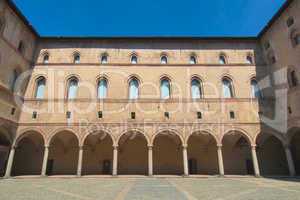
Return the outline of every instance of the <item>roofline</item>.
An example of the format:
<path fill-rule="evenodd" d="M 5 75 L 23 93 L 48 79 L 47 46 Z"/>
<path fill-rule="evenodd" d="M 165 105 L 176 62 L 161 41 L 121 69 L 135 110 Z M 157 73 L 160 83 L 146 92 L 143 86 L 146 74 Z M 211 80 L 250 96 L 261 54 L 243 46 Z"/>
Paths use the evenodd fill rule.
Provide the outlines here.
<path fill-rule="evenodd" d="M 37 31 L 35 29 L 30 23 L 27 19 L 22 13 L 12 0 L 6 0 L 6 1 L 9 6 L 16 14 L 22 21 L 32 32 L 35 36 L 39 38 L 41 37 Z"/>
<path fill-rule="evenodd" d="M 293 0 L 286 0 L 286 1 L 276 13 L 272 18 L 262 30 L 258 35 L 257 38 L 260 39 L 269 29 L 275 22 L 283 13 L 291 4 L 291 3 L 295 1 Z"/>
<path fill-rule="evenodd" d="M 209 37 L 179 36 L 140 36 L 142 37 L 136 36 L 130 36 L 126 37 L 118 36 L 107 37 L 95 36 L 80 36 L 76 37 L 70 36 L 40 36 L 38 32 L 36 30 L 22 13 L 16 5 L 12 0 L 6 0 L 8 4 L 13 10 L 20 18 L 23 22 L 32 32 L 38 39 L 47 40 L 109 40 L 113 39 L 126 40 L 136 39 L 141 40 L 147 39 L 162 40 L 232 40 L 230 41 L 238 40 L 251 41 L 260 39 L 283 13 L 290 5 L 295 0 L 286 0 L 286 1 L 281 7 L 267 24 L 257 36 L 250 37 L 244 36 L 246 37 L 240 36 L 229 37 L 219 36 L 221 37 L 215 36 Z"/>
<path fill-rule="evenodd" d="M 95 36 L 87 37 L 81 36 L 83 37 L 61 37 L 52 36 L 48 37 L 41 37 L 42 40 L 232 40 L 237 40 L 252 41 L 256 41 L 257 39 L 257 37 L 199 37 L 179 36 L 148 36 L 150 37 L 144 36 L 140 37 L 138 36 L 134 36 L 124 37 L 120 36 L 106 37 L 99 37 Z"/>

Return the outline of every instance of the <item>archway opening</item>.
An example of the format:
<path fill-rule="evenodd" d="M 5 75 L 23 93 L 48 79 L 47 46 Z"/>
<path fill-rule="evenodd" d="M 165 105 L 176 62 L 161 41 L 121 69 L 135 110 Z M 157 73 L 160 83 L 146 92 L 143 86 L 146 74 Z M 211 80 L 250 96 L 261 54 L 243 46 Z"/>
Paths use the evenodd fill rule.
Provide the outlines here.
<path fill-rule="evenodd" d="M 7 136 L 4 133 L 0 132 L 0 177 L 3 177 L 5 174 L 6 167 L 9 154 L 11 145 L 11 143 Z"/>
<path fill-rule="evenodd" d="M 154 140 L 153 151 L 153 168 L 154 174 L 161 175 L 167 174 L 178 175 L 182 175 L 183 173 L 183 162 L 182 143 L 178 135 L 175 134 L 171 132 L 166 131 L 156 135 L 156 136 Z"/>
<path fill-rule="evenodd" d="M 253 162 L 252 158 L 251 153 L 250 143 L 246 136 L 241 133 L 238 131 L 232 131 L 228 133 L 223 137 L 222 145 L 223 145 L 222 151 L 223 153 L 224 168 L 225 174 L 234 175 L 254 175 L 254 171 Z"/>
<path fill-rule="evenodd" d="M 79 147 L 79 143 L 77 138 L 76 135 L 69 131 L 64 131 L 57 133 L 51 140 L 49 150 L 49 156 L 47 168 L 47 175 L 75 175 L 77 170 L 78 158 Z"/>
<path fill-rule="evenodd" d="M 130 131 L 130 132 L 123 134 L 120 139 L 118 143 L 119 148 L 118 163 L 118 174 L 122 175 L 135 174 L 142 175 L 146 175 L 148 171 L 148 154 L 147 141 L 145 137 L 142 133 L 138 132 Z"/>
<path fill-rule="evenodd" d="M 298 130 L 293 136 L 291 140 L 291 149 L 294 162 L 296 173 L 296 175 L 300 175 L 300 133 Z"/>
<path fill-rule="evenodd" d="M 288 166 L 284 149 L 282 142 L 276 137 L 270 134 L 265 133 L 261 133 L 258 137 L 256 141 L 257 145 L 257 155 L 260 168 L 261 175 L 288 175 L 289 173 Z"/>
<path fill-rule="evenodd" d="M 41 173 L 43 160 L 44 150 L 44 141 L 43 137 L 40 133 L 33 131 L 29 131 L 18 141 L 14 159 L 14 162 L 12 170 L 12 175 L 14 176 L 27 175 L 40 175 Z"/>
<path fill-rule="evenodd" d="M 85 175 L 108 175 L 112 174 L 112 170 L 113 150 L 113 143 L 110 135 L 105 132 L 101 131 L 99 132 L 95 132 L 88 135 L 84 142 L 83 151 L 83 155 L 82 174 Z"/>
<path fill-rule="evenodd" d="M 209 175 L 218 174 L 218 167 L 217 146 L 216 141 L 212 135 L 208 133 L 199 132 L 195 132 L 189 137 L 188 142 L 188 158 L 189 174 L 193 175 L 194 174 L 204 174 Z"/>

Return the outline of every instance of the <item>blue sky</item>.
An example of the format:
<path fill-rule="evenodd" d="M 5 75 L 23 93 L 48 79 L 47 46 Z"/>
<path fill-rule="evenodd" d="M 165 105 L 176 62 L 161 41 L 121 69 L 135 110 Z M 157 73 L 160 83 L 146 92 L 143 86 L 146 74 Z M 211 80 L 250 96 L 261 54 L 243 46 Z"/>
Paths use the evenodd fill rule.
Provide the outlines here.
<path fill-rule="evenodd" d="M 256 36 L 283 4 L 286 0 L 183 0 L 83 0 L 14 0 L 14 2 L 35 28 L 42 36 Z"/>

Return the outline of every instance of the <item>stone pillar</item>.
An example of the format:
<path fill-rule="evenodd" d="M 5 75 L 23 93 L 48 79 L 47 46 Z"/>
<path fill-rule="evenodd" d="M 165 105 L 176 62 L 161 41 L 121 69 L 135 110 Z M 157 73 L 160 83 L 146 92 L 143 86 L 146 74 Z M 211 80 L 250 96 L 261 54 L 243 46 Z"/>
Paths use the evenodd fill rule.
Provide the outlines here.
<path fill-rule="evenodd" d="M 260 177 L 260 173 L 258 161 L 257 159 L 256 146 L 254 145 L 255 146 L 251 146 L 251 151 L 253 163 L 254 171 L 256 177 Z"/>
<path fill-rule="evenodd" d="M 11 172 L 14 159 L 15 151 L 16 147 L 14 146 L 12 146 L 10 152 L 8 160 L 6 169 L 5 178 L 9 178 L 11 176 Z"/>
<path fill-rule="evenodd" d="M 294 176 L 296 175 L 294 162 L 292 156 L 290 149 L 291 148 L 287 145 L 286 147 L 285 145 L 285 151 L 288 165 L 290 176 Z"/>
<path fill-rule="evenodd" d="M 183 148 L 183 160 L 184 172 L 184 176 L 188 176 L 189 175 L 188 168 L 188 161 L 187 150 L 187 146 L 184 145 Z"/>
<path fill-rule="evenodd" d="M 218 162 L 219 170 L 219 174 L 220 176 L 224 176 L 224 167 L 223 160 L 222 149 L 222 145 L 218 145 L 217 148 Z"/>
<path fill-rule="evenodd" d="M 42 171 L 41 175 L 44 176 L 48 175 L 46 174 L 47 168 L 48 159 L 49 151 L 49 146 L 45 146 L 44 149 L 44 156 L 43 160 Z"/>
<path fill-rule="evenodd" d="M 153 146 L 148 146 L 148 174 L 149 176 L 153 176 Z"/>
<path fill-rule="evenodd" d="M 113 176 L 117 176 L 118 161 L 118 146 L 113 146 Z"/>
<path fill-rule="evenodd" d="M 77 176 L 81 176 L 82 172 L 82 165 L 83 151 L 83 146 L 79 146 L 79 154 L 78 161 L 77 172 Z"/>

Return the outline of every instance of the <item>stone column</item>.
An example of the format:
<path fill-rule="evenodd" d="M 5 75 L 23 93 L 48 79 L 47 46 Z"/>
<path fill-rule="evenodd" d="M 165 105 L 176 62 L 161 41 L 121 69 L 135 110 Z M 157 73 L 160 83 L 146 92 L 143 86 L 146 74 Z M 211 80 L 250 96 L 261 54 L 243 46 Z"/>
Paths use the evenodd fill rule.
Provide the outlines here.
<path fill-rule="evenodd" d="M 8 160 L 6 169 L 5 178 L 9 178 L 11 176 L 11 172 L 14 159 L 15 151 L 16 147 L 14 146 L 12 146 L 10 152 Z"/>
<path fill-rule="evenodd" d="M 148 146 L 148 174 L 149 176 L 153 176 L 153 146 Z"/>
<path fill-rule="evenodd" d="M 219 174 L 220 176 L 224 176 L 224 167 L 223 160 L 222 149 L 222 145 L 217 145 L 217 152 L 218 158 Z"/>
<path fill-rule="evenodd" d="M 183 160 L 184 172 L 184 176 L 188 176 L 189 175 L 188 168 L 188 161 L 187 150 L 187 146 L 184 145 L 183 148 Z"/>
<path fill-rule="evenodd" d="M 47 168 L 48 159 L 49 151 L 49 146 L 45 146 L 44 149 L 44 156 L 43 160 L 42 171 L 41 175 L 44 176 L 48 175 L 46 174 Z"/>
<path fill-rule="evenodd" d="M 251 145 L 251 151 L 253 163 L 254 171 L 256 177 L 260 177 L 260 173 L 259 166 L 257 158 L 256 147 L 254 144 L 252 147 Z"/>
<path fill-rule="evenodd" d="M 79 146 L 79 154 L 78 161 L 77 172 L 77 176 L 81 176 L 82 172 L 82 165 L 83 151 L 83 146 Z"/>
<path fill-rule="evenodd" d="M 118 161 L 118 146 L 113 146 L 113 176 L 117 176 Z"/>
<path fill-rule="evenodd" d="M 290 176 L 294 176 L 296 175 L 294 162 L 292 156 L 290 149 L 290 148 L 287 144 L 285 147 L 285 151 L 288 164 L 288 165 Z"/>

